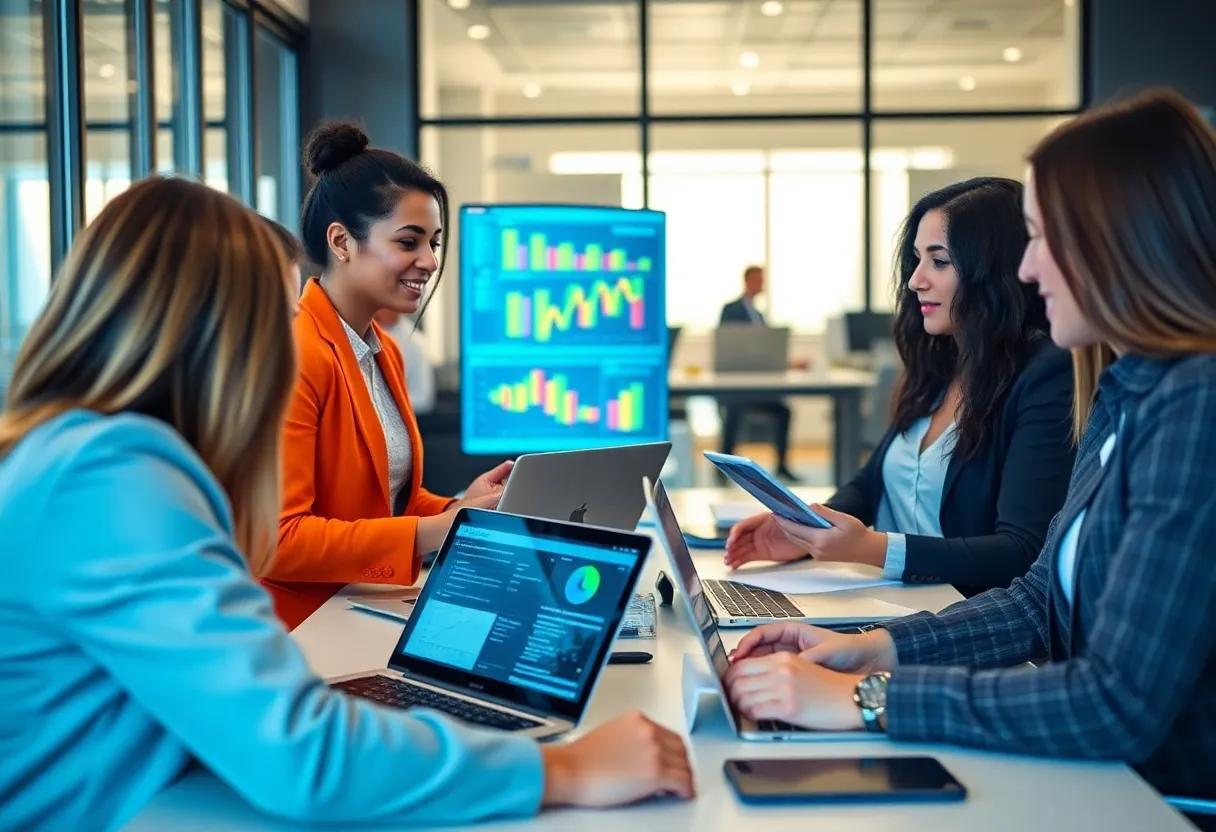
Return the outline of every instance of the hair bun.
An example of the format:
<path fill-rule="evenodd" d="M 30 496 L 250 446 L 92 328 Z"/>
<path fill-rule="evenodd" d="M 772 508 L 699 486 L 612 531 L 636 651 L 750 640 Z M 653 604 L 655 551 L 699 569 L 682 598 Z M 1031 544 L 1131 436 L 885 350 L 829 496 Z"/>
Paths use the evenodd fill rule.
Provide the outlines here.
<path fill-rule="evenodd" d="M 351 123 L 336 122 L 321 125 L 310 133 L 305 145 L 304 154 L 305 167 L 315 178 L 328 171 L 335 169 L 347 161 L 363 152 L 369 146 L 369 139 L 362 129 Z"/>

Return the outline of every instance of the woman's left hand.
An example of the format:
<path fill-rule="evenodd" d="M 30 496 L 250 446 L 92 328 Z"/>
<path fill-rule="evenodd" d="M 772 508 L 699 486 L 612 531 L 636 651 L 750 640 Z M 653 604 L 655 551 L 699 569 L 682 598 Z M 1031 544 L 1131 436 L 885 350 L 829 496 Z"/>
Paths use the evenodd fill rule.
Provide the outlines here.
<path fill-rule="evenodd" d="M 882 567 L 886 559 L 886 535 L 869 529 L 857 518 L 833 510 L 818 504 L 810 506 L 820 516 L 832 524 L 831 529 L 822 529 L 798 524 L 780 517 L 775 518 L 787 538 L 816 560 L 862 563 Z"/>
<path fill-rule="evenodd" d="M 739 711 L 752 720 L 777 720 L 814 730 L 859 730 L 865 727 L 860 711 L 853 699 L 853 693 L 862 676 L 836 672 L 815 664 L 789 652 L 778 652 L 767 655 L 740 660 L 731 666 L 725 680 L 728 695 Z"/>
<path fill-rule="evenodd" d="M 513 460 L 508 460 L 476 478 L 467 489 L 464 497 L 455 504 L 453 508 L 472 506 L 483 508 L 496 508 L 497 504 L 514 464 Z"/>

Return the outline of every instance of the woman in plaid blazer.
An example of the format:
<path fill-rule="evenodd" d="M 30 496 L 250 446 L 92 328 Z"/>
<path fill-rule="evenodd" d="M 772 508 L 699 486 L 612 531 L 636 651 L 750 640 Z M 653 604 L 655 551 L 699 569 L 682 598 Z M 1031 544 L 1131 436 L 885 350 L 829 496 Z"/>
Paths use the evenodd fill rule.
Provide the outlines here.
<path fill-rule="evenodd" d="M 1030 240 L 1019 274 L 1045 297 L 1055 343 L 1079 351 L 1109 347 L 1117 358 L 1101 377 L 1067 497 L 1028 576 L 933 614 L 916 614 L 859 635 L 838 635 L 802 625 L 775 625 L 750 632 L 734 654 L 728 689 L 739 709 L 754 719 L 778 719 L 815 729 L 867 728 L 904 741 L 948 742 L 1006 752 L 1126 761 L 1163 793 L 1216 799 L 1216 626 L 1216 344 L 1216 135 L 1188 102 L 1173 93 L 1155 92 L 1092 111 L 1057 129 L 1031 153 L 1025 210 Z"/>

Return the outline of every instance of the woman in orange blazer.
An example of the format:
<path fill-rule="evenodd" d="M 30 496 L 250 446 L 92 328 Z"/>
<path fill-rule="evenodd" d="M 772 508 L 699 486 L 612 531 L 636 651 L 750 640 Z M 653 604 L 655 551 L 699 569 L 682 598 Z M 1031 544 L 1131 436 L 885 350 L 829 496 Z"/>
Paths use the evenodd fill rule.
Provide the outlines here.
<path fill-rule="evenodd" d="M 315 182 L 304 203 L 301 226 L 305 252 L 325 270 L 305 285 L 294 326 L 300 372 L 285 424 L 283 499 L 277 555 L 265 578 L 279 614 L 289 628 L 298 625 L 346 582 L 409 584 L 418 578 L 422 556 L 440 546 L 460 505 L 494 508 L 511 465 L 506 463 L 476 479 L 461 502 L 431 494 L 422 487 L 422 443 L 406 389 L 404 367 L 399 349 L 372 318 L 378 309 L 389 308 L 404 314 L 418 313 L 429 282 L 441 271 L 437 254 L 449 210 L 445 187 L 421 167 L 390 151 L 368 148 L 367 136 L 351 125 L 334 124 L 321 127 L 310 136 L 304 155 Z"/>

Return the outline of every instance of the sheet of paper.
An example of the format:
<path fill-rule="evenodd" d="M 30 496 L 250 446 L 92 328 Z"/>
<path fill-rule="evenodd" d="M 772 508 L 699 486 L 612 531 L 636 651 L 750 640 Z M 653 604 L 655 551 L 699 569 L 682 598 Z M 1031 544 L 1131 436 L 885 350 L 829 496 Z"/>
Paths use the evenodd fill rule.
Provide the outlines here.
<path fill-rule="evenodd" d="M 811 594 L 833 592 L 874 587 L 899 585 L 898 581 L 883 578 L 881 569 L 872 566 L 846 563 L 822 563 L 808 560 L 773 566 L 745 567 L 729 574 L 730 579 L 761 588 L 791 594 Z"/>
<path fill-rule="evenodd" d="M 754 500 L 747 501 L 736 501 L 713 503 L 710 508 L 718 527 L 729 527 L 743 519 L 765 511 L 764 507 Z"/>

